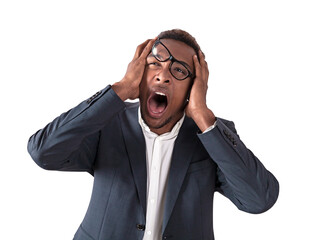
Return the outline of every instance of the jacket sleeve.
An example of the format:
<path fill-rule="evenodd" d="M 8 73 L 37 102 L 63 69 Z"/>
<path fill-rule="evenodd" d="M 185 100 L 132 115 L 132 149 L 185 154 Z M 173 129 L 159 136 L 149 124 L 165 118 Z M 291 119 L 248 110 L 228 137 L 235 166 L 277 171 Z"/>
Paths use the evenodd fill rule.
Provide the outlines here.
<path fill-rule="evenodd" d="M 62 114 L 42 129 L 38 131 L 30 137 L 27 148 L 30 155 L 37 164 L 44 169 L 49 170 L 78 171 L 86 171 L 93 174 L 93 164 L 96 156 L 97 148 L 100 136 L 100 130 L 119 112 L 126 107 L 124 103 L 108 85 L 106 88 L 98 92 L 90 98 L 81 103 L 67 112 Z"/>
<path fill-rule="evenodd" d="M 198 135 L 205 148 L 213 160 L 217 165 L 217 177 L 216 190 L 227 197 L 241 210 L 251 213 L 262 213 L 272 207 L 278 198 L 279 186 L 277 179 L 268 171 L 258 159 L 242 142 L 236 132 L 233 122 L 218 118 L 217 123 L 215 128 L 207 133 Z"/>

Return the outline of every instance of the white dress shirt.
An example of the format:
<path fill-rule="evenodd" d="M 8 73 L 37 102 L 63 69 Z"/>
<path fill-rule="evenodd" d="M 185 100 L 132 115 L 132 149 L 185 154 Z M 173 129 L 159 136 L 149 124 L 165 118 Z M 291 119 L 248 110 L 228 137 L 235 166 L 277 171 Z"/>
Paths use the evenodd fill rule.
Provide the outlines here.
<path fill-rule="evenodd" d="M 165 133 L 161 135 L 158 135 L 150 130 L 141 117 L 140 108 L 138 110 L 139 122 L 144 134 L 146 145 L 146 155 L 147 177 L 147 200 L 146 221 L 145 232 L 143 240 L 157 240 L 161 239 L 162 226 L 165 202 L 165 196 L 169 172 L 174 144 L 184 119 L 184 116 L 176 123 L 171 132 Z"/>
<path fill-rule="evenodd" d="M 163 217 L 164 213 L 166 191 L 169 172 L 174 144 L 186 114 L 176 123 L 171 132 L 168 132 L 161 135 L 158 135 L 150 130 L 141 117 L 140 108 L 138 110 L 138 119 L 144 135 L 146 144 L 146 156 L 147 178 L 147 195 L 146 225 L 143 240 L 160 240 L 161 238 Z M 214 128 L 215 124 L 214 125 L 205 130 L 204 133 Z"/>

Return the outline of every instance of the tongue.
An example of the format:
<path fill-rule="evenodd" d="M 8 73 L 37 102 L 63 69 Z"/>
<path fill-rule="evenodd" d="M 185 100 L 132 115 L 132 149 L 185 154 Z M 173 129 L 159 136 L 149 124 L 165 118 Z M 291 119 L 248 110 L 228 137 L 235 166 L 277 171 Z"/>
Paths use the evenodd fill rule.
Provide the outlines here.
<path fill-rule="evenodd" d="M 156 97 L 152 97 L 149 102 L 149 106 L 151 111 L 154 113 L 162 113 L 165 109 L 167 104 L 166 101 L 161 101 Z"/>

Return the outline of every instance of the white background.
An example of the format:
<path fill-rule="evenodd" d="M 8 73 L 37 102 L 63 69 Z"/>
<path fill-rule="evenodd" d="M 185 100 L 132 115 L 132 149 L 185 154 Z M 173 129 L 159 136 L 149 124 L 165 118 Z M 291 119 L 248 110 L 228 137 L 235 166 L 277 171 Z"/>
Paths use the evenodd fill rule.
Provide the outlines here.
<path fill-rule="evenodd" d="M 132 58 L 137 45 L 165 30 L 179 28 L 189 31 L 198 41 L 206 55 L 210 71 L 209 87 L 207 99 L 208 105 L 217 116 L 233 120 L 242 140 L 278 179 L 281 187 L 278 202 L 270 211 L 259 215 L 252 215 L 240 211 L 228 200 L 219 194 L 215 194 L 214 227 L 216 240 L 310 239 L 310 167 L 310 123 L 311 41 L 310 30 L 311 16 L 308 1 L 265 0 L 257 1 L 226 0 L 220 1 L 113 1 L 82 1 L 74 0 L 33 1 L 2 0 L 0 4 L 0 45 L 1 115 L 0 120 L 1 172 L 0 239 L 63 240 L 72 239 L 85 214 L 90 197 L 93 179 L 90 174 L 47 171 L 39 168 L 32 160 L 26 150 L 28 138 L 34 133 L 63 112 L 73 107 L 99 90 L 123 77 L 128 64 Z"/>

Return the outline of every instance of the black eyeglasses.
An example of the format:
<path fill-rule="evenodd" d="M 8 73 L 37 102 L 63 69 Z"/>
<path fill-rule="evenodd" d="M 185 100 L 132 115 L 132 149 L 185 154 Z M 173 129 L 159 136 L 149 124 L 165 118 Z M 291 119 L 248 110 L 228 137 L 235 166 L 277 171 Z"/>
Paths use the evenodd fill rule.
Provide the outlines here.
<path fill-rule="evenodd" d="M 152 55 L 160 62 L 165 62 L 170 60 L 171 62 L 170 67 L 169 65 L 169 70 L 173 77 L 177 79 L 178 80 L 183 80 L 187 78 L 188 77 L 192 78 L 193 75 L 183 62 L 179 61 L 175 58 L 172 55 L 166 46 L 158 39 L 154 44 L 151 51 Z"/>

